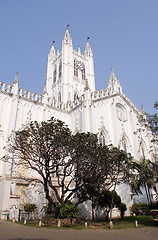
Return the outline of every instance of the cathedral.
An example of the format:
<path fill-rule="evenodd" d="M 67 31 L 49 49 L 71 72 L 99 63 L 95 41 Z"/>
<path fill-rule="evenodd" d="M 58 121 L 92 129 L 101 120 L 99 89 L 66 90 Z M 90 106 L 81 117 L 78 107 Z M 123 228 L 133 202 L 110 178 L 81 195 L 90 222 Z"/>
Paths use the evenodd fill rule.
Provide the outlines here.
<path fill-rule="evenodd" d="M 99 142 L 106 145 L 112 144 L 130 153 L 137 160 L 144 156 L 149 159 L 152 159 L 151 148 L 151 134 L 147 129 L 143 132 L 139 132 L 139 136 L 134 134 L 140 126 L 139 117 L 144 113 L 144 109 L 140 112 L 137 108 L 128 98 L 123 92 L 122 87 L 112 68 L 111 73 L 108 81 L 107 88 L 97 91 L 95 89 L 95 79 L 93 57 L 93 53 L 88 38 L 83 54 L 79 47 L 77 51 L 73 49 L 72 39 L 68 28 L 67 28 L 63 39 L 61 52 L 58 50 L 56 51 L 53 44 L 48 55 L 47 72 L 46 82 L 42 94 L 38 95 L 27 90 L 24 90 L 19 87 L 18 76 L 18 72 L 13 83 L 6 86 L 5 83 L 0 81 L 0 159 L 7 153 L 7 139 L 13 132 L 25 128 L 30 121 L 48 121 L 52 116 L 65 122 L 69 127 L 73 133 L 80 132 L 91 132 L 97 134 Z M 22 208 L 25 203 L 35 203 L 41 207 L 45 201 L 44 194 L 40 194 L 34 190 L 34 186 L 25 181 L 21 181 L 12 174 L 12 168 L 5 162 L 0 160 L 0 215 L 1 219 L 5 218 L 6 214 L 13 214 L 16 209 Z M 129 188 L 125 186 L 117 190 L 122 200 L 130 207 L 133 202 Z"/>

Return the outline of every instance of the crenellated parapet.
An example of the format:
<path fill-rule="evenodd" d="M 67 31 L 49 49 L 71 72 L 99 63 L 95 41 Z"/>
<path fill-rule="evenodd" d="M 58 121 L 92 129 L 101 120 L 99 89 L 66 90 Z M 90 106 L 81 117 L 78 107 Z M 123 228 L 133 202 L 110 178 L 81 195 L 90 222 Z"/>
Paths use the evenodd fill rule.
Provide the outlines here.
<path fill-rule="evenodd" d="M 28 101 L 32 101 L 35 103 L 45 104 L 50 107 L 52 107 L 55 109 L 61 110 L 62 111 L 66 111 L 68 112 L 72 110 L 81 105 L 84 100 L 85 99 L 84 94 L 80 97 L 71 102 L 71 101 L 66 102 L 68 103 L 59 102 L 55 100 L 50 98 L 43 93 L 42 95 L 38 95 L 37 93 L 31 92 L 27 90 L 23 90 L 22 88 L 18 88 L 17 92 L 16 93 L 12 90 L 14 90 L 14 84 L 9 84 L 6 86 L 5 82 L 0 81 L 0 93 L 7 94 L 8 94 L 13 97 L 15 95 L 19 98 Z"/>
<path fill-rule="evenodd" d="M 107 88 L 108 89 L 99 90 L 91 93 L 91 100 L 93 101 L 97 101 L 103 99 L 107 97 L 110 97 L 116 95 L 114 96 L 118 95 L 121 96 L 128 105 L 130 105 L 131 108 L 132 106 L 132 109 L 137 113 L 135 114 L 141 115 L 142 113 L 131 101 L 126 95 L 122 93 L 123 94 L 119 93 L 111 93 L 111 89 Z"/>
<path fill-rule="evenodd" d="M 110 96 L 110 90 L 108 89 L 102 89 L 104 90 L 99 90 L 91 93 L 91 100 L 94 101 L 104 98 Z"/>
<path fill-rule="evenodd" d="M 6 86 L 5 82 L 0 81 L 0 92 L 4 93 L 5 94 L 10 94 L 11 96 L 15 95 L 21 98 L 23 98 L 27 100 L 30 100 L 38 102 L 43 103 L 43 99 L 42 95 L 38 95 L 37 93 L 31 93 L 31 92 L 27 90 L 23 90 L 23 89 L 18 87 L 17 90 L 18 91 L 15 91 L 14 86 L 16 84 L 9 84 Z"/>

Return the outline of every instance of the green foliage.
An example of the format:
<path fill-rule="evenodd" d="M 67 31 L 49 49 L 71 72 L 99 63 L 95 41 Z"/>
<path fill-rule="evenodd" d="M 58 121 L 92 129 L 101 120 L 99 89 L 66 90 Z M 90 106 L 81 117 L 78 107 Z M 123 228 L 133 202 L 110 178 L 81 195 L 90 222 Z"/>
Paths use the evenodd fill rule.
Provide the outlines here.
<path fill-rule="evenodd" d="M 59 214 L 60 214 L 59 217 L 62 218 L 68 218 L 72 219 L 73 218 L 77 218 L 80 212 L 80 211 L 79 207 L 70 202 L 67 202 L 63 204 L 60 209 Z"/>
<path fill-rule="evenodd" d="M 126 204 L 121 202 L 118 206 L 119 212 L 120 210 L 121 218 L 123 218 L 125 214 L 125 212 L 127 209 L 127 208 Z"/>
<path fill-rule="evenodd" d="M 151 115 L 152 114 L 147 114 L 147 120 L 150 128 L 153 134 L 158 136 L 158 113 L 153 114 Z M 157 111 L 158 109 L 158 102 L 155 102 L 154 107 Z"/>
<path fill-rule="evenodd" d="M 144 188 L 145 190 L 148 202 L 149 203 L 153 202 L 152 201 L 151 192 L 150 194 L 150 189 L 153 187 L 155 187 L 155 182 L 157 174 L 156 171 L 155 173 L 156 168 L 154 169 L 155 164 L 154 164 L 149 160 L 147 160 L 144 158 L 138 162 L 133 162 L 133 169 L 134 169 L 136 174 L 133 175 L 131 179 L 131 189 L 133 193 L 138 194 L 136 195 L 142 194 L 141 188 Z"/>
<path fill-rule="evenodd" d="M 131 208 L 130 209 L 133 214 L 136 214 L 136 216 L 139 215 L 144 215 L 148 210 L 149 209 L 147 204 L 145 203 L 133 203 Z"/>
<path fill-rule="evenodd" d="M 37 207 L 36 204 L 35 204 L 28 203 L 24 205 L 24 208 L 25 212 L 31 212 L 31 213 L 35 211 Z"/>

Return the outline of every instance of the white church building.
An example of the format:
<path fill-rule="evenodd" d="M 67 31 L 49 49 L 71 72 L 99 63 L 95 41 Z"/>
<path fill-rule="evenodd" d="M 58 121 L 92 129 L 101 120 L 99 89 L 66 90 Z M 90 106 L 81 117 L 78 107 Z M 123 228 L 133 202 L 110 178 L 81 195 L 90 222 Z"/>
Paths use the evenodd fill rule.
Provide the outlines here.
<path fill-rule="evenodd" d="M 80 132 L 91 132 L 97 134 L 99 141 L 103 144 L 111 144 L 124 150 L 131 153 L 137 161 L 143 156 L 149 159 L 153 159 L 150 151 L 151 147 L 151 133 L 147 131 L 141 132 L 137 136 L 133 133 L 139 128 L 139 118 L 144 112 L 140 112 L 137 108 L 128 98 L 123 92 L 122 87 L 112 68 L 107 87 L 108 88 L 97 91 L 95 89 L 95 79 L 93 59 L 93 53 L 88 39 L 83 54 L 78 47 L 78 51 L 74 50 L 69 30 L 67 28 L 62 43 L 62 48 L 61 52 L 55 50 L 54 45 L 52 45 L 48 56 L 47 73 L 47 77 L 43 93 L 39 95 L 26 90 L 20 89 L 18 81 L 18 73 L 12 84 L 6 86 L 4 82 L 0 81 L 0 159 L 7 153 L 7 139 L 13 131 L 25 128 L 29 122 L 35 120 L 39 122 L 46 121 L 52 117 L 52 116 L 65 122 L 69 127 L 73 133 Z M 35 192 L 33 187 L 26 182 L 19 181 L 18 178 L 12 177 L 12 170 L 7 163 L 0 160 L 0 215 L 2 219 L 9 213 L 15 209 L 21 208 L 25 203 L 30 202 L 42 205 L 45 200 L 43 196 Z M 128 206 L 132 205 L 131 192 L 125 186 L 119 193 L 122 199 Z"/>

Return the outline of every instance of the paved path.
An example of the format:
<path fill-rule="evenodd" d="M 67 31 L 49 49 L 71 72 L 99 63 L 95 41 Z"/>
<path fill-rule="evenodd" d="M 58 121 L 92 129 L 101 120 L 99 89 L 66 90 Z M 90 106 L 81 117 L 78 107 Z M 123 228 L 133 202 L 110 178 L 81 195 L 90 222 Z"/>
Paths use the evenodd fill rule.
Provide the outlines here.
<path fill-rule="evenodd" d="M 107 240 L 158 240 L 158 227 L 150 227 L 134 229 L 116 230 L 55 230 L 51 229 L 35 228 L 21 225 L 14 223 L 2 221 L 0 221 L 0 240 Z"/>

